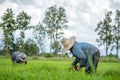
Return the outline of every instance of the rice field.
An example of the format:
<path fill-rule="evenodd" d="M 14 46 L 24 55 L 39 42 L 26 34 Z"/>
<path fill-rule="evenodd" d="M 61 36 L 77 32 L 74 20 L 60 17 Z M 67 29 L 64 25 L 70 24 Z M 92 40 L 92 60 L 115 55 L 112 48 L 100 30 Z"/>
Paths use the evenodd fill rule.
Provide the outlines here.
<path fill-rule="evenodd" d="M 73 71 L 75 70 L 70 71 L 69 69 L 72 62 L 73 58 L 43 58 L 39 57 L 35 58 L 36 57 L 29 58 L 28 63 L 27 65 L 22 64 L 18 64 L 12 65 L 11 59 L 10 58 L 0 57 L 0 80 L 120 80 L 120 62 L 101 62 L 99 63 L 98 68 L 96 74 L 86 74 L 84 71 L 84 67 L 81 72 Z"/>

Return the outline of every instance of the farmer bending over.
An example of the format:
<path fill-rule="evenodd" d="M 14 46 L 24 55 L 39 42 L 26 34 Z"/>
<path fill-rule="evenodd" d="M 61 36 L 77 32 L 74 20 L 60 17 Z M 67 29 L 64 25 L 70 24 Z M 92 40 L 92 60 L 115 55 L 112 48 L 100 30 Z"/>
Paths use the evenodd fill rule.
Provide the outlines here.
<path fill-rule="evenodd" d="M 75 58 L 76 56 L 76 58 L 73 62 L 71 66 L 71 68 L 75 68 L 76 64 L 79 63 L 81 64 L 75 69 L 78 71 L 80 71 L 82 67 L 85 67 L 85 72 L 88 73 L 95 72 L 96 71 L 100 56 L 100 53 L 98 48 L 91 44 L 83 42 L 78 42 L 76 41 L 76 37 L 74 36 L 70 37 L 69 39 L 67 38 L 63 38 L 61 41 L 61 42 L 63 45 L 64 46 L 63 51 L 65 51 L 70 50 L 70 51 Z"/>

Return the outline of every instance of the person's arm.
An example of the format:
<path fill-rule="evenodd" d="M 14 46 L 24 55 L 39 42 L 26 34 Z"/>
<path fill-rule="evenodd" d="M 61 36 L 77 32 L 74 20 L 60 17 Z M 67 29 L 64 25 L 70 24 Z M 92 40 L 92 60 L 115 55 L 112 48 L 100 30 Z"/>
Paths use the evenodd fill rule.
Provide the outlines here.
<path fill-rule="evenodd" d="M 80 49 L 77 49 L 77 53 L 78 51 L 77 56 L 77 57 L 81 59 L 79 60 L 80 66 L 78 66 L 77 70 L 80 71 L 82 67 L 84 67 L 85 66 L 86 56 L 84 52 Z"/>
<path fill-rule="evenodd" d="M 71 65 L 71 68 L 77 70 L 77 66 L 78 68 L 77 63 L 79 63 L 80 59 L 79 58 L 75 58 L 75 59 Z"/>
<path fill-rule="evenodd" d="M 79 60 L 80 65 L 77 67 L 78 72 L 79 71 L 83 68 L 81 67 L 85 67 L 86 59 L 82 58 Z"/>
<path fill-rule="evenodd" d="M 80 60 L 80 66 L 81 68 L 85 66 L 85 63 L 86 59 L 82 58 Z"/>
<path fill-rule="evenodd" d="M 79 62 L 79 58 L 75 58 L 75 59 L 72 63 L 73 67 L 74 66 Z"/>
<path fill-rule="evenodd" d="M 85 65 L 85 60 L 87 59 L 85 53 L 84 54 L 83 50 L 79 49 L 76 50 L 76 56 L 81 60 L 79 60 L 81 67 Z"/>

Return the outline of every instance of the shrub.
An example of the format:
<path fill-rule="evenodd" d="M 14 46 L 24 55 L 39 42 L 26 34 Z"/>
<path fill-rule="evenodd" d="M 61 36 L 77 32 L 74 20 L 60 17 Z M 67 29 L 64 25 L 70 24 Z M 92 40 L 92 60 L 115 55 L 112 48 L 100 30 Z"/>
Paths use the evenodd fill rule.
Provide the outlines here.
<path fill-rule="evenodd" d="M 120 59 L 119 59 L 114 56 L 102 56 L 100 59 L 100 61 L 105 62 L 119 62 L 120 60 Z"/>
<path fill-rule="evenodd" d="M 32 56 L 33 61 L 34 60 L 38 60 L 39 58 L 39 56 Z"/>
<path fill-rule="evenodd" d="M 59 57 L 69 57 L 65 54 L 58 54 Z"/>
<path fill-rule="evenodd" d="M 55 57 L 55 54 L 51 53 L 43 53 L 39 54 L 39 56 L 48 58 L 53 57 Z"/>

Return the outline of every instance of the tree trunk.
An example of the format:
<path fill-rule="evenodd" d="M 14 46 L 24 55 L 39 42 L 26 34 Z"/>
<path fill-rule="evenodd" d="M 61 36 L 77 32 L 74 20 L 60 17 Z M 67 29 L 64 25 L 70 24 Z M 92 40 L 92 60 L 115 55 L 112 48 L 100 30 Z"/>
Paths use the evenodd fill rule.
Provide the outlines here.
<path fill-rule="evenodd" d="M 106 57 L 108 54 L 108 46 L 106 42 Z"/>
<path fill-rule="evenodd" d="M 119 45 L 118 47 L 118 40 L 116 43 L 117 47 L 116 45 L 116 58 L 118 58 L 118 53 L 119 47 L 118 49 Z"/>
<path fill-rule="evenodd" d="M 55 33 L 56 41 L 56 49 L 55 47 L 56 51 L 56 55 L 58 55 L 58 44 L 59 46 L 57 38 L 58 30 L 56 30 L 56 35 Z"/>
<path fill-rule="evenodd" d="M 7 52 L 8 49 L 6 45 L 6 56 L 8 51 Z"/>
<path fill-rule="evenodd" d="M 50 54 L 52 52 L 52 48 L 51 47 L 52 43 L 52 39 L 51 37 L 50 44 Z"/>
<path fill-rule="evenodd" d="M 116 49 L 116 58 L 119 58 L 118 54 L 119 50 L 119 45 L 120 45 L 118 37 L 120 36 L 120 30 L 119 32 L 120 28 L 120 22 L 118 25 L 118 31 L 117 36 Z"/>
<path fill-rule="evenodd" d="M 57 41 L 56 43 L 55 52 L 56 56 L 58 56 L 58 45 L 59 45 Z"/>
<path fill-rule="evenodd" d="M 106 47 L 106 57 L 108 54 L 108 49 Z"/>

